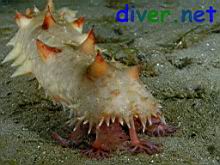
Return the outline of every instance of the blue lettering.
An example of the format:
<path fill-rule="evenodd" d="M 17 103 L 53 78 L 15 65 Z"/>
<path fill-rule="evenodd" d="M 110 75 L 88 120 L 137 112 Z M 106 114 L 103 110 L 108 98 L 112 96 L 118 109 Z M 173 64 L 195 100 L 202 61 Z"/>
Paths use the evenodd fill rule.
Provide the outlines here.
<path fill-rule="evenodd" d="M 121 22 L 128 22 L 128 15 L 129 7 L 127 3 L 125 6 L 125 9 L 121 10 L 118 11 L 116 15 L 116 21 Z M 122 18 L 120 17 L 123 16 Z"/>
<path fill-rule="evenodd" d="M 192 22 L 192 11 L 190 10 L 182 10 L 182 14 L 181 21 L 184 22 L 186 21 L 186 17 L 188 14 L 188 18 L 189 22 Z"/>
<path fill-rule="evenodd" d="M 142 16 L 139 10 L 136 11 L 136 12 L 141 23 L 142 21 L 143 23 L 145 16 L 146 18 L 147 12 L 146 10 L 144 10 Z"/>
<path fill-rule="evenodd" d="M 205 12 L 202 10 L 198 10 L 194 13 L 194 17 L 193 15 L 195 21 L 200 23 L 205 21 L 205 18 L 201 18 L 203 15 L 204 17 Z"/>
<path fill-rule="evenodd" d="M 131 19 L 130 17 L 131 22 L 134 22 L 135 18 L 135 7 L 133 5 L 131 8 Z"/>
<path fill-rule="evenodd" d="M 210 6 L 208 10 L 205 11 L 208 13 L 209 13 L 210 19 L 209 21 L 211 22 L 209 23 L 213 23 L 214 19 L 214 13 L 218 12 L 212 7 L 214 6 Z"/>

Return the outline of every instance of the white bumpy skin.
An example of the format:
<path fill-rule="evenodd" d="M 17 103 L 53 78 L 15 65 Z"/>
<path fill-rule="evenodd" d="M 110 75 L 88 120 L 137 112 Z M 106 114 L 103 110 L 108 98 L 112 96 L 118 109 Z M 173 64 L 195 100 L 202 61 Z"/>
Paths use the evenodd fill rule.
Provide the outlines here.
<path fill-rule="evenodd" d="M 35 8 L 33 11 L 29 12 L 24 15 L 17 13 L 16 20 L 20 28 L 15 37 L 7 44 L 15 47 L 13 49 L 5 59 L 3 63 L 14 60 L 13 66 L 18 66 L 18 68 L 12 77 L 23 75 L 29 73 L 33 74 L 49 96 L 50 96 L 56 101 L 67 107 L 74 113 L 74 117 L 70 120 L 76 127 L 83 123 L 89 123 L 89 133 L 92 128 L 96 128 L 100 126 L 104 123 L 108 125 L 117 119 L 121 125 L 126 124 L 129 128 L 133 126 L 134 118 L 139 118 L 142 124 L 144 132 L 146 123 L 151 124 L 151 116 L 159 118 L 164 122 L 163 116 L 160 111 L 161 106 L 146 89 L 139 79 L 139 66 L 129 67 L 125 66 L 117 62 L 106 62 L 102 56 L 100 51 L 95 48 L 94 34 L 92 29 L 86 34 L 81 33 L 84 20 L 75 18 L 76 12 L 66 8 L 57 13 L 50 3 L 47 8 L 41 12 Z"/>

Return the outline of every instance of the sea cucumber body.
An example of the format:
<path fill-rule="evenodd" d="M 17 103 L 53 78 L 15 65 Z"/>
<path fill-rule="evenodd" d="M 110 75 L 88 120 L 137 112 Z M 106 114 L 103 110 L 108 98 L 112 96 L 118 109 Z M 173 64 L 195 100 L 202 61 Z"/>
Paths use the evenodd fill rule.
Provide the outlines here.
<path fill-rule="evenodd" d="M 145 90 L 145 85 L 141 82 L 138 76 L 139 72 L 139 67 L 128 67 L 116 61 L 106 61 L 102 56 L 100 50 L 95 46 L 93 33 L 92 29 L 88 34 L 81 33 L 80 26 L 74 28 L 71 20 L 78 25 L 81 25 L 82 18 L 78 19 L 74 17 L 76 12 L 65 8 L 60 12 L 52 11 L 52 7 L 42 12 L 35 12 L 31 17 L 23 16 L 17 13 L 17 22 L 20 28 L 15 37 L 10 40 L 8 44 L 14 46 L 13 50 L 6 57 L 3 63 L 11 60 L 15 60 L 12 66 L 17 66 L 18 68 L 12 77 L 19 76 L 28 73 L 32 73 L 36 78 L 40 85 L 51 98 L 56 102 L 61 104 L 69 109 L 73 114 L 68 122 L 75 126 L 75 130 L 83 124 L 88 124 L 88 134 L 94 129 L 105 132 L 109 129 L 113 129 L 116 135 L 125 135 L 117 124 L 126 125 L 129 129 L 132 144 L 139 145 L 135 150 L 140 148 L 140 151 L 148 152 L 153 149 L 150 145 L 151 150 L 144 149 L 149 147 L 148 143 L 142 146 L 141 142 L 137 139 L 135 131 L 135 121 L 138 121 L 143 131 L 154 122 L 158 125 L 162 123 L 162 127 L 165 131 L 172 132 L 173 130 L 167 128 L 164 118 L 160 111 L 161 107 L 159 103 L 154 98 L 149 91 Z M 100 148 L 100 140 L 97 133 L 97 139 L 94 143 L 93 147 Z M 157 149 L 151 152 L 156 153 Z M 64 15 L 65 11 L 68 14 Z"/>
<path fill-rule="evenodd" d="M 130 121 L 135 116 L 139 117 L 145 123 L 152 115 L 155 116 L 160 112 L 160 106 L 150 93 L 145 88 L 141 82 L 130 77 L 128 73 L 129 68 L 115 62 L 108 62 L 109 68 L 107 73 L 99 79 L 92 81 L 86 77 L 86 72 L 88 67 L 94 60 L 95 55 L 87 55 L 76 48 L 86 39 L 87 34 L 82 34 L 74 29 L 71 24 L 59 18 L 55 18 L 61 23 L 55 25 L 47 30 L 42 29 L 42 23 L 44 19 L 44 13 L 40 13 L 33 17 L 29 25 L 26 27 L 19 30 L 15 38 L 11 42 L 15 47 L 19 55 L 16 60 L 21 59 L 21 64 L 26 65 L 27 62 L 31 64 L 31 72 L 37 79 L 39 83 L 45 90 L 48 95 L 57 99 L 60 103 L 69 108 L 81 119 L 80 122 L 87 121 L 93 125 L 98 125 L 102 120 L 107 121 L 111 119 L 120 118 L 121 122 L 125 121 L 126 124 L 130 125 Z M 49 58 L 46 62 L 40 58 L 36 45 L 36 39 L 40 40 L 47 45 L 62 49 L 62 52 Z"/>

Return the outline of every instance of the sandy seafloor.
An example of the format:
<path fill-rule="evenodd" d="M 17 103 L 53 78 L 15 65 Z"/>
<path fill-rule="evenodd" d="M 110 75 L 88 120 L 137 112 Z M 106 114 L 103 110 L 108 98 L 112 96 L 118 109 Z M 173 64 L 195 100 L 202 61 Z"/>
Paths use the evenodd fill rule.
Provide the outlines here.
<path fill-rule="evenodd" d="M 178 18 L 182 9 L 192 8 L 194 0 L 177 1 L 171 5 L 173 14 L 164 24 L 150 25 L 146 22 L 142 23 L 137 22 L 126 29 L 114 20 L 114 15 L 117 9 L 124 5 L 112 0 L 80 0 L 56 0 L 56 4 L 57 8 L 65 6 L 79 10 L 78 16 L 85 16 L 86 20 L 85 32 L 94 24 L 99 46 L 108 49 L 107 58 L 114 56 L 115 59 L 129 65 L 134 65 L 138 63 L 144 64 L 144 68 L 141 75 L 141 79 L 156 98 L 159 99 L 164 108 L 165 117 L 168 123 L 175 125 L 180 129 L 171 137 L 149 138 L 153 141 L 164 144 L 164 150 L 161 154 L 150 156 L 144 154 L 134 155 L 117 152 L 113 154 L 111 158 L 97 161 L 86 158 L 80 155 L 78 149 L 63 148 L 55 143 L 50 136 L 52 131 L 60 130 L 64 126 L 67 116 L 60 107 L 54 106 L 50 100 L 45 96 L 43 90 L 38 90 L 38 84 L 36 80 L 28 76 L 11 79 L 10 76 L 16 68 L 10 68 L 10 63 L 4 64 L 0 64 L 0 165 L 12 165 L 51 164 L 58 165 L 62 164 L 69 165 L 105 165 L 110 164 L 125 165 L 139 165 L 156 164 L 177 165 L 181 164 L 216 165 L 220 163 L 220 49 L 220 1 L 216 0 L 216 4 L 212 4 L 218 11 L 215 17 L 214 24 L 210 25 L 207 19 L 204 24 L 192 23 L 180 23 L 174 20 Z M 26 8 L 36 4 L 39 8 L 43 8 L 44 0 L 2 0 L 0 3 L 0 61 L 2 61 L 12 48 L 4 46 L 17 30 L 14 20 L 15 10 L 22 11 Z M 163 1 L 123 0 L 124 3 L 133 3 L 139 9 L 165 7 L 169 7 Z M 197 9 L 206 9 L 208 6 L 197 3 Z"/>

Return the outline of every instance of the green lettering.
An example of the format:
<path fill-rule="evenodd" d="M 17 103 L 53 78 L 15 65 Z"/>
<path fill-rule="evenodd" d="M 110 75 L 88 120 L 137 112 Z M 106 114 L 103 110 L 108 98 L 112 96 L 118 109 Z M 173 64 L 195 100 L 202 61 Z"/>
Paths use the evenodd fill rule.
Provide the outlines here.
<path fill-rule="evenodd" d="M 159 22 L 158 15 L 158 11 L 154 10 L 150 10 L 148 13 L 148 17 L 147 17 L 149 22 L 151 23 L 155 23 Z"/>
<path fill-rule="evenodd" d="M 171 11 L 169 10 L 162 10 L 160 14 L 160 22 L 164 23 L 165 19 L 165 17 L 169 17 L 167 16 L 171 15 Z"/>

